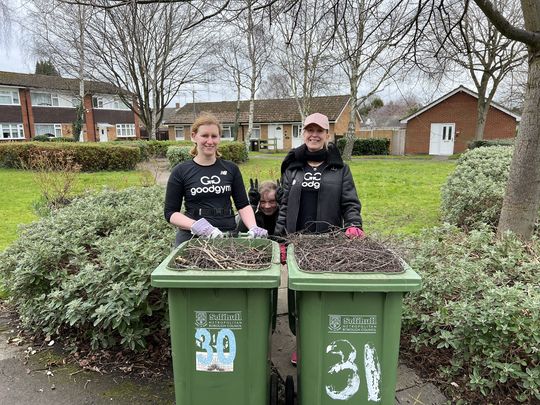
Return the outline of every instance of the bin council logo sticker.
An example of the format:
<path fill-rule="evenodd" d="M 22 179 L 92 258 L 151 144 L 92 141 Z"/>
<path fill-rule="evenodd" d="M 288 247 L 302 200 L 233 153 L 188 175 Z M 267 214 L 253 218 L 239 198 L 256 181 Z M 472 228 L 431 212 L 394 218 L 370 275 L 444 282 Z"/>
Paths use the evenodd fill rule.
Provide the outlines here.
<path fill-rule="evenodd" d="M 194 311 L 195 336 L 195 368 L 197 371 L 214 372 L 234 372 L 234 362 L 236 355 L 236 339 L 235 330 L 241 330 L 243 326 L 242 311 Z"/>
<path fill-rule="evenodd" d="M 346 333 L 369 334 L 375 334 L 377 327 L 377 319 L 376 315 L 349 315 L 329 314 L 328 325 L 329 333 Z"/>

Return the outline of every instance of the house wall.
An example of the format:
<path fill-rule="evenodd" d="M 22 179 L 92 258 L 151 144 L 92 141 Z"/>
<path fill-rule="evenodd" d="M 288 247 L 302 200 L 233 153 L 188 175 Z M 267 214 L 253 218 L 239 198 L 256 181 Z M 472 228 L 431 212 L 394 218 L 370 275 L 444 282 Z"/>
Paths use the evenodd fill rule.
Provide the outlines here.
<path fill-rule="evenodd" d="M 87 94 L 84 98 L 85 116 L 85 124 L 83 127 L 82 135 L 85 142 L 96 142 L 96 129 L 94 117 L 94 111 L 92 101 L 92 96 Z"/>
<path fill-rule="evenodd" d="M 347 133 L 348 127 L 350 111 L 350 106 L 347 104 L 333 126 L 330 124 L 330 131 L 331 139 L 334 139 L 334 134 L 343 135 Z M 360 136 L 359 132 L 361 127 L 361 121 L 356 117 L 355 128 L 355 132 L 356 136 Z"/>
<path fill-rule="evenodd" d="M 477 99 L 464 92 L 459 92 L 412 119 L 407 124 L 406 131 L 405 154 L 429 154 L 431 123 L 455 123 L 455 132 L 454 153 L 460 153 L 466 151 L 468 142 L 474 140 L 477 114 Z M 516 120 L 511 116 L 491 106 L 487 117 L 484 135 L 485 139 L 513 138 L 516 134 Z"/>
<path fill-rule="evenodd" d="M 21 106 L 20 108 L 21 110 L 22 120 L 24 131 L 25 140 L 30 140 L 33 134 L 34 130 L 32 123 L 33 123 L 33 112 L 31 107 L 30 92 L 26 89 L 19 89 L 19 98 Z"/>

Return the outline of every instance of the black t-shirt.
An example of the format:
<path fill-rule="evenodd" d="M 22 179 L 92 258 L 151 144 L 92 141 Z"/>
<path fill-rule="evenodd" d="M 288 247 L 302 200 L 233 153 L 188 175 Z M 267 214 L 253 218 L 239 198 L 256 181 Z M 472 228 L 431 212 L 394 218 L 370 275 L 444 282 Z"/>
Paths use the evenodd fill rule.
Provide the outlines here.
<path fill-rule="evenodd" d="M 169 178 L 166 191 L 164 212 L 166 220 L 170 223 L 170 218 L 174 212 L 179 212 L 184 201 L 184 215 L 196 220 L 204 217 L 213 225 L 224 231 L 235 230 L 236 224 L 232 210 L 231 196 L 238 211 L 249 204 L 241 173 L 238 167 L 231 161 L 218 159 L 212 166 L 201 166 L 192 160 L 177 165 L 173 170 Z M 202 209 L 203 213 L 198 212 Z"/>
<path fill-rule="evenodd" d="M 300 204 L 297 221 L 296 228 L 298 231 L 311 232 L 315 232 L 316 228 L 315 222 L 317 219 L 318 197 L 321 182 L 322 172 L 326 166 L 324 163 L 317 167 L 313 167 L 308 164 L 304 165 L 304 175 L 301 187 L 302 188 L 301 193 Z"/>

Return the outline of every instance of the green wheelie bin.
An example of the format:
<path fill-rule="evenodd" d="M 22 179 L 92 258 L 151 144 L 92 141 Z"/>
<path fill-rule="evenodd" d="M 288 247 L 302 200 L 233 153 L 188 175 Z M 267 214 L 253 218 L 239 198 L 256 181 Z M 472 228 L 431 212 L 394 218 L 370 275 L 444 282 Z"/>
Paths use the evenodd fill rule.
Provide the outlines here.
<path fill-rule="evenodd" d="M 272 249 L 271 265 L 261 269 L 211 270 L 192 269 L 178 270 L 173 267 L 174 260 L 192 243 L 197 243 L 195 239 L 185 242 L 176 249 L 151 273 L 151 284 L 155 287 L 168 288 L 169 316 L 176 405 L 238 404 L 243 405 L 267 405 L 277 401 L 277 380 L 271 375 L 270 360 L 270 338 L 275 321 L 277 294 L 280 278 L 279 244 L 266 239 L 237 239 L 233 242 Z M 230 243 L 230 238 L 211 240 L 215 244 Z"/>
<path fill-rule="evenodd" d="M 298 374 L 298 405 L 317 405 L 342 403 L 355 404 L 394 404 L 401 322 L 402 298 L 405 292 L 420 289 L 422 279 L 403 261 L 404 271 L 400 273 L 352 273 L 306 272 L 299 268 L 294 253 L 294 246 L 290 244 L 287 255 L 289 298 L 289 320 L 291 329 L 297 336 Z"/>

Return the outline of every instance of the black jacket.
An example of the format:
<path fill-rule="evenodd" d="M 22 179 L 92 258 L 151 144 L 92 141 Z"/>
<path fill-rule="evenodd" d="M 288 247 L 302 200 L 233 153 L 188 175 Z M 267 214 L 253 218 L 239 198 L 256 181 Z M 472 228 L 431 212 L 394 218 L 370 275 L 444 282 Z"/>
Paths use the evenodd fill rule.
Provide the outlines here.
<path fill-rule="evenodd" d="M 362 229 L 361 208 L 350 169 L 343 161 L 337 149 L 333 144 L 329 144 L 326 165 L 322 173 L 321 184 L 318 194 L 316 233 L 329 231 L 330 226 L 345 227 L 356 226 Z M 304 174 L 303 168 L 306 163 L 303 154 L 304 146 L 291 150 L 284 160 L 282 167 L 282 176 L 283 198 L 281 199 L 278 218 L 275 231 L 276 236 L 299 231 L 296 227 L 302 190 L 301 185 Z"/>

